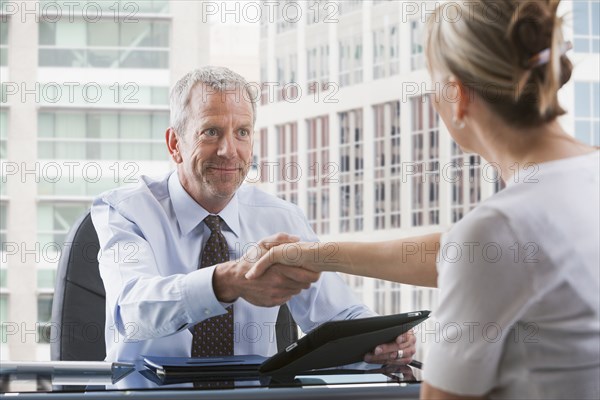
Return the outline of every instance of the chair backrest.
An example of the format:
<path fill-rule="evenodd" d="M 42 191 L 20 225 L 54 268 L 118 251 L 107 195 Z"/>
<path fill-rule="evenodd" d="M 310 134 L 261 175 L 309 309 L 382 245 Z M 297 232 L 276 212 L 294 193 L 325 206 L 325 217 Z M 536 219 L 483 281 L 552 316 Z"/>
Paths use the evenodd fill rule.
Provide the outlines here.
<path fill-rule="evenodd" d="M 90 216 L 89 211 L 73 224 L 66 240 L 67 244 L 61 255 L 58 266 L 52 309 L 51 358 L 55 360 L 86 360 L 93 361 L 105 359 L 105 339 L 104 335 L 105 319 L 105 290 L 99 272 L 97 257 L 99 249 L 99 240 Z"/>
<path fill-rule="evenodd" d="M 104 360 L 106 355 L 104 330 L 105 324 L 105 290 L 100 276 L 97 255 L 100 248 L 98 237 L 92 222 L 89 211 L 74 223 L 65 241 L 67 245 L 61 255 L 58 266 L 52 310 L 51 360 L 76 360 L 95 361 Z M 298 331 L 297 326 L 286 304 L 280 307 L 276 325 L 277 350 L 281 351 L 298 339 Z"/>

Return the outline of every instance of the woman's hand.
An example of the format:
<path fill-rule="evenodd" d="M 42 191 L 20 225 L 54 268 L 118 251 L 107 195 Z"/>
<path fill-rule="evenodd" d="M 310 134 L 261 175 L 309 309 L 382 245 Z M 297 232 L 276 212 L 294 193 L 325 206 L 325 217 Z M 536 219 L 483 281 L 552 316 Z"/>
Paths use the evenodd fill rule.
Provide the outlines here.
<path fill-rule="evenodd" d="M 319 247 L 317 243 L 297 242 L 295 243 L 285 243 L 270 247 L 246 274 L 246 279 L 256 279 L 263 275 L 266 271 L 274 265 L 282 265 L 296 267 L 319 273 L 322 272 L 312 254 L 316 254 L 313 250 Z"/>

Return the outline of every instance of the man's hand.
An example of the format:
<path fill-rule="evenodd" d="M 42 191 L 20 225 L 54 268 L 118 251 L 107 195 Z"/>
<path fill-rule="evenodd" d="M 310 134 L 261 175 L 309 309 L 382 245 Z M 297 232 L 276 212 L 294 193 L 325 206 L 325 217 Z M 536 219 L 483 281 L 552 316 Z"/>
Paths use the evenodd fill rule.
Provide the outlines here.
<path fill-rule="evenodd" d="M 410 330 L 405 333 L 397 337 L 395 341 L 377 346 L 374 351 L 366 354 L 364 358 L 364 362 L 375 364 L 387 364 L 404 365 L 410 363 L 416 351 L 416 338 L 412 330 Z"/>
<path fill-rule="evenodd" d="M 280 233 L 262 240 L 239 260 L 219 264 L 215 270 L 213 277 L 213 288 L 219 301 L 232 302 L 240 297 L 257 306 L 269 307 L 283 304 L 302 290 L 309 288 L 311 284 L 319 279 L 320 274 L 312 271 L 291 267 L 276 263 L 259 278 L 251 280 L 246 279 L 245 275 L 254 264 L 258 260 L 273 247 L 285 243 L 294 243 L 299 241 L 298 237 L 282 233 Z"/>
<path fill-rule="evenodd" d="M 279 243 L 270 247 L 254 264 L 250 270 L 245 276 L 249 279 L 256 279 L 267 273 L 269 269 L 276 265 L 285 265 L 290 267 L 299 268 L 317 273 L 323 272 L 314 262 L 310 262 L 316 258 L 311 254 L 315 243 L 297 242 L 289 242 L 285 243 Z M 287 254 L 291 251 L 292 257 Z"/>

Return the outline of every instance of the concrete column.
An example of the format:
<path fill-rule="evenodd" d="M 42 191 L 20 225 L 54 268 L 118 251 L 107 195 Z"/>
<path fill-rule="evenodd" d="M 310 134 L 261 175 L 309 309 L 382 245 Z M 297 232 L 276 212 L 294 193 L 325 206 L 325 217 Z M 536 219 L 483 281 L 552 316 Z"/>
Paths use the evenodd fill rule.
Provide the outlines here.
<path fill-rule="evenodd" d="M 37 289 L 36 268 L 40 260 L 40 244 L 37 240 L 37 182 L 39 174 L 37 159 L 37 100 L 35 95 L 27 94 L 23 96 L 14 96 L 10 101 L 8 116 L 8 162 L 15 163 L 20 173 L 6 177 L 6 185 L 8 201 L 7 223 L 8 241 L 18 248 L 15 254 L 7 254 L 7 287 L 9 294 L 9 308 L 7 322 L 17 328 L 18 334 L 7 336 L 11 360 L 36 360 Z M 10 81 L 20 86 L 23 95 L 23 89 L 32 90 L 36 88 L 38 63 L 38 27 L 35 14 L 16 15 L 9 21 L 8 68 L 10 75 Z M 33 172 L 25 174 L 25 170 Z"/>

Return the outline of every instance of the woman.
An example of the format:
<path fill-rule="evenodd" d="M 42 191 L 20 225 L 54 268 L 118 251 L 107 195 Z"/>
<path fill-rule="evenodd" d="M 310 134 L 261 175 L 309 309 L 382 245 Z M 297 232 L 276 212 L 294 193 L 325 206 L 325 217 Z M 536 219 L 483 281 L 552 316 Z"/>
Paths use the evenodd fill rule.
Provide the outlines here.
<path fill-rule="evenodd" d="M 434 99 L 435 107 L 459 146 L 499 165 L 506 188 L 479 205 L 446 233 L 380 243 L 298 243 L 301 253 L 291 252 L 288 245 L 272 248 L 247 275 L 250 280 L 275 263 L 301 266 L 318 272 L 330 270 L 391 280 L 409 284 L 440 287 L 440 302 L 435 314 L 440 338 L 428 344 L 421 398 L 598 398 L 600 369 L 599 276 L 599 151 L 573 139 L 561 127 L 556 118 L 564 113 L 557 101 L 557 90 L 569 80 L 572 66 L 565 54 L 569 47 L 562 39 L 561 20 L 556 14 L 559 1 L 480 0 L 444 3 L 430 19 L 428 26 L 427 58 L 429 71 L 439 91 Z M 439 245 L 437 258 L 429 252 Z M 458 12 L 461 18 L 444 18 Z"/>

